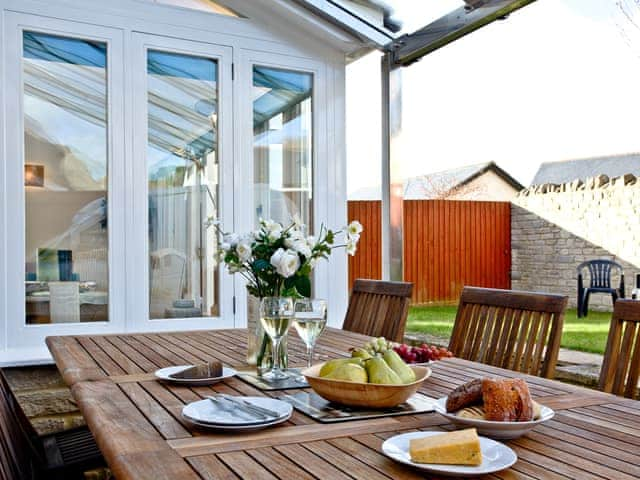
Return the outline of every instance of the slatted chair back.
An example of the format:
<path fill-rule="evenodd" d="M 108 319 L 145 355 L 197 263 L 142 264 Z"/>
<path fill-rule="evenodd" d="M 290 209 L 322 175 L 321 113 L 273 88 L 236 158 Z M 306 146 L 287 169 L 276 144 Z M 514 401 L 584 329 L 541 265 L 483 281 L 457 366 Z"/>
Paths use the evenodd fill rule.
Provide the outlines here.
<path fill-rule="evenodd" d="M 592 260 L 581 263 L 576 269 L 580 275 L 585 268 L 589 271 L 590 281 L 590 288 L 595 288 L 612 289 L 611 281 L 613 270 L 617 270 L 619 274 L 623 274 L 623 269 L 621 265 L 615 262 L 608 260 Z"/>
<path fill-rule="evenodd" d="M 343 327 L 345 330 L 377 337 L 382 336 L 391 341 L 402 342 L 404 335 L 405 326 L 413 287 L 413 283 L 355 279 Z"/>
<path fill-rule="evenodd" d="M 568 297 L 559 295 L 470 287 L 464 287 L 462 294 L 449 346 L 449 350 L 457 357 L 538 376 L 553 378 L 559 351 L 563 323 Z"/>
<path fill-rule="evenodd" d="M 38 478 L 38 465 L 42 465 L 43 453 L 38 447 L 36 432 L 17 402 L 2 371 L 0 371 L 0 478 L 8 480 L 34 480 Z"/>
<path fill-rule="evenodd" d="M 606 392 L 631 398 L 636 397 L 640 370 L 640 302 L 636 301 L 620 299 L 615 303 L 599 381 L 599 388 Z"/>

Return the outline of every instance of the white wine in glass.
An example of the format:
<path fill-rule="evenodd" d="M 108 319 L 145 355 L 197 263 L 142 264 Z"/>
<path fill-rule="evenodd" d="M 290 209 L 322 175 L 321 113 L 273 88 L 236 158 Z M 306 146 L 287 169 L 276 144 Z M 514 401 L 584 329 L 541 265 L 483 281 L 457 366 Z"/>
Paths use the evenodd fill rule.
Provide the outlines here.
<path fill-rule="evenodd" d="M 292 317 L 276 315 L 278 316 L 268 316 L 266 315 L 261 317 L 261 322 L 264 329 L 267 334 L 271 338 L 282 338 L 287 332 L 291 324 Z"/>
<path fill-rule="evenodd" d="M 260 315 L 260 322 L 265 331 L 272 341 L 273 366 L 271 371 L 264 376 L 273 380 L 279 380 L 288 378 L 287 374 L 281 370 L 279 349 L 281 341 L 287 333 L 293 319 L 294 307 L 293 299 L 286 297 L 266 297 L 261 300 Z"/>
<path fill-rule="evenodd" d="M 311 368 L 313 361 L 313 354 L 315 343 L 326 327 L 327 315 L 326 301 L 318 299 L 301 299 L 296 301 L 293 324 L 299 336 L 305 344 L 307 348 L 307 366 Z"/>

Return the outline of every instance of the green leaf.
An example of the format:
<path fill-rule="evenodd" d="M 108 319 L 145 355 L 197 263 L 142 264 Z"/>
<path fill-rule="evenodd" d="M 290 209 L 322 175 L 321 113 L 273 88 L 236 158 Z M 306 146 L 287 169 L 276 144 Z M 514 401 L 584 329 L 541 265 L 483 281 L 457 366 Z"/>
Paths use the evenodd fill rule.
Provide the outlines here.
<path fill-rule="evenodd" d="M 302 296 L 307 297 L 311 297 L 311 284 L 310 280 L 308 276 L 295 276 L 295 288 Z"/>
<path fill-rule="evenodd" d="M 331 245 L 334 241 L 334 233 L 330 230 L 328 230 L 326 237 L 326 242 Z"/>
<path fill-rule="evenodd" d="M 292 288 L 286 288 L 282 290 L 281 295 L 285 297 L 299 298 L 300 296 L 295 287 L 290 287 Z"/>
<path fill-rule="evenodd" d="M 266 270 L 270 268 L 271 264 L 267 261 L 263 259 L 258 259 L 253 262 L 252 266 L 253 270 L 258 272 Z"/>

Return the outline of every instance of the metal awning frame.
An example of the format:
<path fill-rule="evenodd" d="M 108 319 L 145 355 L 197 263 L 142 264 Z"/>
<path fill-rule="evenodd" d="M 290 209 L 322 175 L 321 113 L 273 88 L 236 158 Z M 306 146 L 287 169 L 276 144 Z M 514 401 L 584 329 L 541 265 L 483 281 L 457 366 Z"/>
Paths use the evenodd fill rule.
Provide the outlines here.
<path fill-rule="evenodd" d="M 535 0 L 464 0 L 468 4 L 459 8 L 411 34 L 404 35 L 386 45 L 381 65 L 382 85 L 382 275 L 385 280 L 404 281 L 403 248 L 403 212 L 404 180 L 401 175 L 403 158 L 401 156 L 399 145 L 402 128 L 402 91 L 401 68 L 408 66 L 430 53 L 451 43 L 497 20 L 506 18 L 509 14 L 534 2 Z"/>

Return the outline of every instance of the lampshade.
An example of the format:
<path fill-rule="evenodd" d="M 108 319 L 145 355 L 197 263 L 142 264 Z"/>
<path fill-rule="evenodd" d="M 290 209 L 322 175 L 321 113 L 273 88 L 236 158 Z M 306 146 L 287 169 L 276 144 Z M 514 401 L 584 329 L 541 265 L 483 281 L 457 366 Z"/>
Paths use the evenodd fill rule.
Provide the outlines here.
<path fill-rule="evenodd" d="M 25 186 L 40 187 L 44 187 L 44 166 L 42 165 L 25 164 L 24 178 L 25 182 Z"/>

